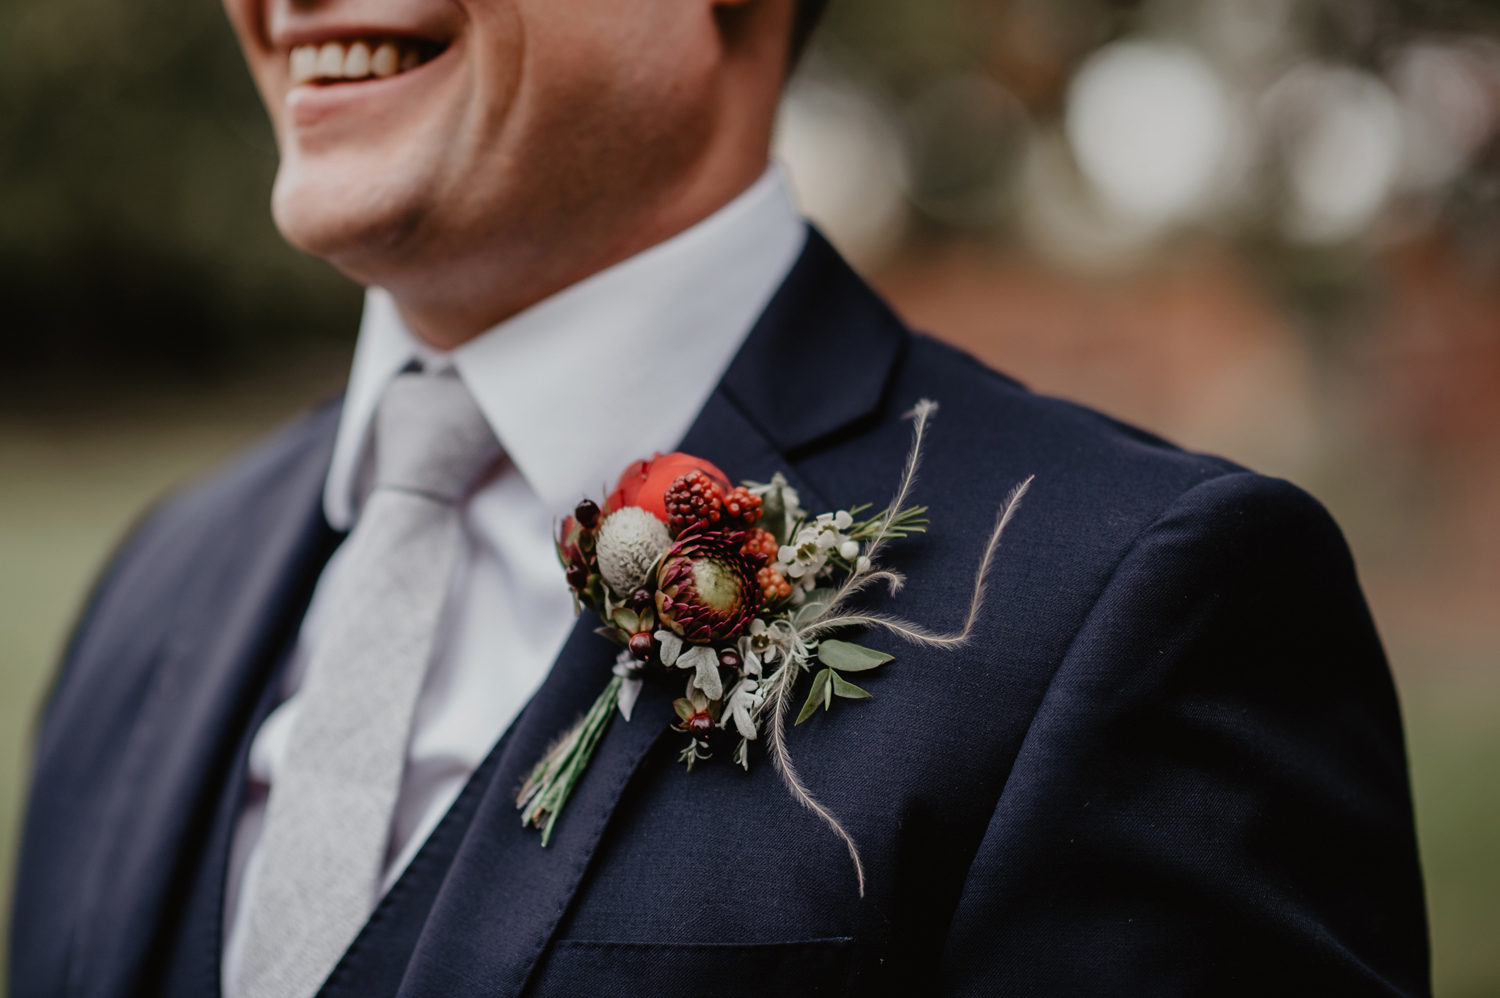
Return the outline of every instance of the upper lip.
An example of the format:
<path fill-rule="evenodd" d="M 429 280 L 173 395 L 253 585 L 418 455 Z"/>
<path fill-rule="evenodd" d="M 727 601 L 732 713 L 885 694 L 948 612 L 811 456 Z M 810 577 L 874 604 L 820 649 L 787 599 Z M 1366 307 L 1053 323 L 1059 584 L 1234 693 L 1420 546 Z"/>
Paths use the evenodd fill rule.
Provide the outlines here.
<path fill-rule="evenodd" d="M 287 50 L 306 45 L 320 45 L 327 42 L 342 42 L 360 39 L 402 39 L 427 42 L 437 45 L 445 45 L 452 39 L 446 34 L 430 28 L 407 25 L 380 25 L 364 22 L 363 23 L 288 25 L 277 29 L 269 38 L 273 48 Z"/>

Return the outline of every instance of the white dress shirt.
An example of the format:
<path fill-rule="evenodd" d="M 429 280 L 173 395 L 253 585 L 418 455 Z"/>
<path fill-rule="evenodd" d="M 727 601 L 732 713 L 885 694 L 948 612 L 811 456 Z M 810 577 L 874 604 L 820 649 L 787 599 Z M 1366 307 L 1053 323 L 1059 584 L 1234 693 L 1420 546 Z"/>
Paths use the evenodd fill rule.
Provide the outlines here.
<path fill-rule="evenodd" d="M 555 554 L 554 527 L 583 497 L 603 498 L 627 463 L 677 446 L 802 248 L 807 233 L 779 168 L 772 166 L 752 188 L 699 224 L 522 312 L 453 351 L 441 354 L 423 345 L 406 327 L 388 293 L 369 289 L 324 496 L 325 514 L 334 529 L 349 530 L 357 520 L 369 470 L 368 452 L 374 411 L 388 381 L 415 359 L 432 368 L 454 367 L 476 400 L 506 452 L 505 464 L 461 508 L 464 542 L 440 632 L 418 702 L 388 848 L 383 890 L 392 885 L 457 797 L 463 786 L 545 677 L 575 623 L 571 599 Z M 282 703 L 264 720 L 251 745 L 245 798 L 231 846 L 225 904 L 224 994 L 232 996 L 244 933 L 238 931 L 248 868 L 256 864 L 267 796 L 276 779 L 299 703 L 297 692 L 320 633 L 321 603 L 341 560 L 337 551 L 320 577 L 285 673 Z"/>

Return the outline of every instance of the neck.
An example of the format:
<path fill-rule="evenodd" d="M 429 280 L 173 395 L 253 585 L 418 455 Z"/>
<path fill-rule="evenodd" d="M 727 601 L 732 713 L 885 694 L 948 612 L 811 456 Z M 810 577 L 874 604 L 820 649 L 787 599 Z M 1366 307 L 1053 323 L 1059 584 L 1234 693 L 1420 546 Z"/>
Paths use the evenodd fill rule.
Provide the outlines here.
<path fill-rule="evenodd" d="M 574 226 L 551 225 L 528 227 L 532 237 L 507 239 L 507 245 L 477 261 L 450 261 L 438 280 L 384 282 L 408 326 L 429 345 L 440 350 L 452 350 L 515 315 L 577 283 L 670 238 L 714 214 L 754 184 L 766 168 L 766 155 L 763 148 L 759 155 L 739 156 L 732 168 L 710 165 L 648 197 L 638 190 L 612 218 L 597 209 L 572 211 Z"/>

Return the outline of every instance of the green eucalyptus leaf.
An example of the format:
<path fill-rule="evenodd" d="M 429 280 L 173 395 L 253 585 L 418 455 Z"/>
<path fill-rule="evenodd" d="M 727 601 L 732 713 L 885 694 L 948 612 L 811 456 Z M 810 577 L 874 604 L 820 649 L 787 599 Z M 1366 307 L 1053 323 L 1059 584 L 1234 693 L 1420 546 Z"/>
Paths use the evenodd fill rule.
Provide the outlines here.
<path fill-rule="evenodd" d="M 780 488 L 771 488 L 762 497 L 762 509 L 761 526 L 771 532 L 780 546 L 788 543 L 788 528 L 785 501 Z"/>
<path fill-rule="evenodd" d="M 834 694 L 840 697 L 850 699 L 859 699 L 870 698 L 871 694 L 858 686 L 845 680 L 835 672 L 832 679 L 830 688 Z"/>
<path fill-rule="evenodd" d="M 849 642 L 831 639 L 821 641 L 818 647 L 817 657 L 825 665 L 843 672 L 853 672 L 868 671 L 893 660 L 894 656 Z"/>
<path fill-rule="evenodd" d="M 611 641 L 616 644 L 624 647 L 628 647 L 628 638 L 616 627 L 603 626 L 594 629 L 595 633 Z"/>
<path fill-rule="evenodd" d="M 827 695 L 826 691 L 829 687 L 829 679 L 832 674 L 831 670 L 823 669 L 815 675 L 807 698 L 794 724 L 799 725 L 813 714 L 820 705 L 824 705 Z"/>

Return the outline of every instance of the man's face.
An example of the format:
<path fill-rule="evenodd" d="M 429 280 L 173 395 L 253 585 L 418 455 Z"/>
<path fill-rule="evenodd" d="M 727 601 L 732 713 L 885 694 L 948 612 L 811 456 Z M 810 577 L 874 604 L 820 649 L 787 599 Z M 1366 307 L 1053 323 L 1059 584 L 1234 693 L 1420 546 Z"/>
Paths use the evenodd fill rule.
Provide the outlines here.
<path fill-rule="evenodd" d="M 224 0 L 273 123 L 282 159 L 273 194 L 273 213 L 291 243 L 330 260 L 358 279 L 383 282 L 404 269 L 450 268 L 476 255 L 503 262 L 597 214 L 651 195 L 653 180 L 689 171 L 708 130 L 700 127 L 711 99 L 715 28 L 708 5 L 664 0 Z"/>

